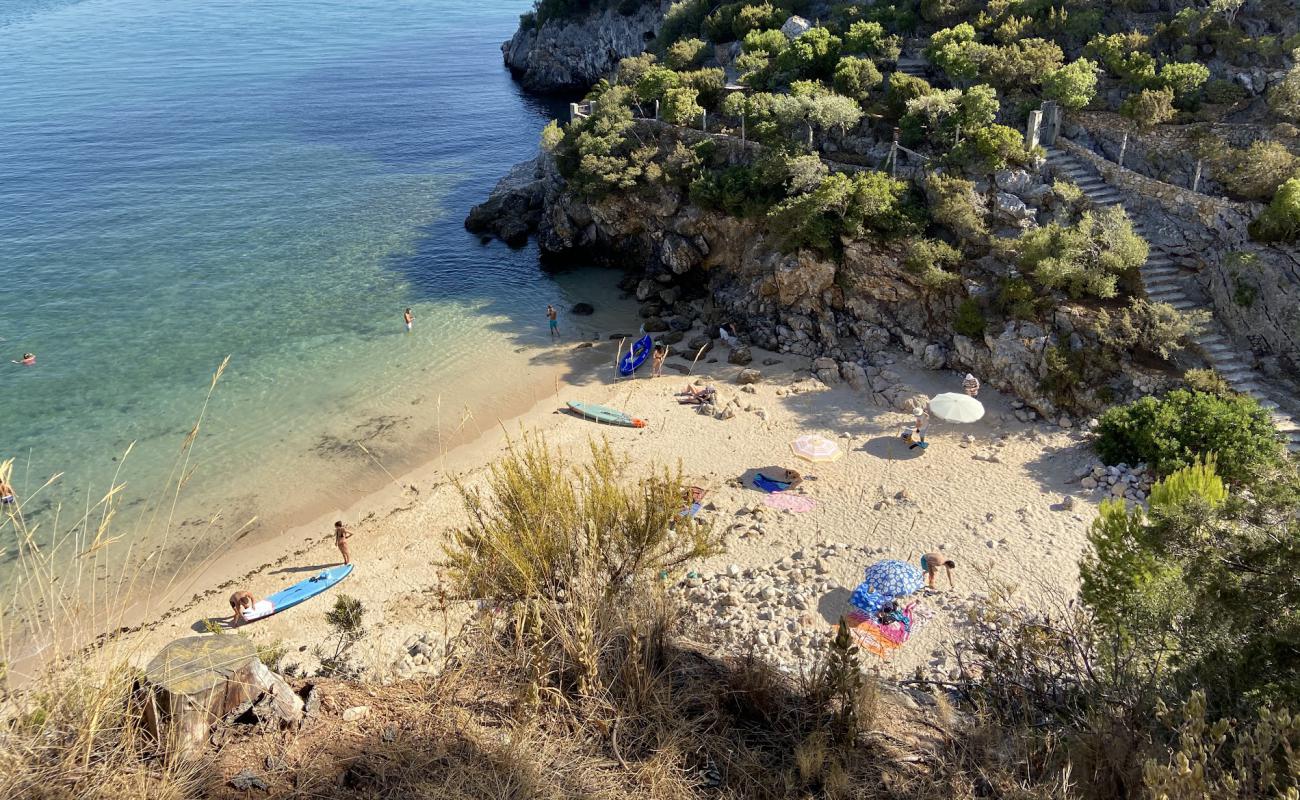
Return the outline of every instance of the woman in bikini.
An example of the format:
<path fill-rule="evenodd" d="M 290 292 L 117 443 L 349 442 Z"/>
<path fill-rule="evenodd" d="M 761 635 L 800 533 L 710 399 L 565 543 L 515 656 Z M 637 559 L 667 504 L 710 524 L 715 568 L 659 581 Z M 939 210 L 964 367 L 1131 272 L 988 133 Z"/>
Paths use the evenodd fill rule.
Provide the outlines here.
<path fill-rule="evenodd" d="M 347 540 L 353 535 L 344 525 L 342 521 L 336 521 L 334 529 L 335 542 L 337 547 L 342 555 L 344 565 L 350 564 L 350 554 Z"/>

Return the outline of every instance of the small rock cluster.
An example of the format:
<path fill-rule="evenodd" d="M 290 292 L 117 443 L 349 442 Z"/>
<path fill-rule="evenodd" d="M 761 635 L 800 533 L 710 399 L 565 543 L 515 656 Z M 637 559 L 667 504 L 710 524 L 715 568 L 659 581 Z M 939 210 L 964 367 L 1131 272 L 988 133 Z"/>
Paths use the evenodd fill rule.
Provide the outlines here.
<path fill-rule="evenodd" d="M 1149 494 L 1154 478 L 1147 465 L 1141 463 L 1131 467 L 1123 463 L 1112 466 L 1097 463 L 1090 466 L 1083 467 L 1076 471 L 1076 475 L 1082 488 L 1099 494 L 1117 498 L 1124 498 L 1136 503 L 1144 502 Z"/>
<path fill-rule="evenodd" d="M 432 671 L 440 667 L 448 652 L 448 643 L 440 637 L 430 632 L 408 637 L 404 642 L 398 658 L 394 664 L 394 670 L 399 676 L 406 677 L 422 672 Z"/>

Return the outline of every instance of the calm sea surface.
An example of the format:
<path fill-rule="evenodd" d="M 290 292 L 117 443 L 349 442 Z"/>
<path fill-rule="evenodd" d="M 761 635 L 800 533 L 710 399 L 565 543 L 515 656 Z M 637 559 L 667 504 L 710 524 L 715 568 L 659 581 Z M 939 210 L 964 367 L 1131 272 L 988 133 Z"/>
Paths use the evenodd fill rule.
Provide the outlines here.
<path fill-rule="evenodd" d="M 510 36 L 526 1 L 443 0 L 5 0 L 0 9 L 0 458 L 14 458 L 14 480 L 41 542 L 64 536 L 115 480 L 125 483 L 115 534 L 162 537 L 200 559 L 249 522 L 264 534 L 305 508 L 343 507 L 412 463 L 434 458 L 451 435 L 496 424 L 485 409 L 526 400 L 525 377 L 540 364 L 518 349 L 546 342 L 544 305 L 606 300 L 613 277 L 580 272 L 552 280 L 538 270 L 535 250 L 481 244 L 461 228 L 465 213 L 512 164 L 533 154 L 539 130 L 558 109 L 520 94 L 501 65 L 499 43 Z M 202 410 L 213 371 L 230 356 L 183 469 L 193 470 L 171 527 L 165 493 L 185 440 Z M 13 541 L 4 541 L 0 572 L 16 570 Z M 400 315 L 407 306 L 415 311 L 415 332 L 406 335 Z M 34 368 L 9 364 L 27 350 L 38 355 Z M 56 472 L 63 475 L 50 489 L 36 490 Z"/>

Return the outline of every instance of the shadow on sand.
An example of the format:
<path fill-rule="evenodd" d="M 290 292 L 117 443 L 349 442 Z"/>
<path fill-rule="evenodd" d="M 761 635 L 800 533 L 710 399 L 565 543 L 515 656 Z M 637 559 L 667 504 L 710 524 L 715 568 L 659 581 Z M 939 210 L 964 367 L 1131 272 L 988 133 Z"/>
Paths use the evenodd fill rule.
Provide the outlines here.
<path fill-rule="evenodd" d="M 925 453 L 925 449 L 920 447 L 910 448 L 909 443 L 896 435 L 877 436 L 867 441 L 860 449 L 870 455 L 883 460 L 903 461 L 919 458 Z"/>

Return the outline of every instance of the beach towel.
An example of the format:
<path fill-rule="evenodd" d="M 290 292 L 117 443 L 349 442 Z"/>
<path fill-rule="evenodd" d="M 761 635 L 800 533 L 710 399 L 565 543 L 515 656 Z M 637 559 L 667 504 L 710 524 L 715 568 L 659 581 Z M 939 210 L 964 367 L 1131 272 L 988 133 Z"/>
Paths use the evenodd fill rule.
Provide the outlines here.
<path fill-rule="evenodd" d="M 803 513 L 813 510 L 815 503 L 812 498 L 795 494 L 771 494 L 763 498 L 763 502 L 766 506 L 776 509 L 796 513 Z"/>
<path fill-rule="evenodd" d="M 790 487 L 789 483 L 770 479 L 760 473 L 753 480 L 754 486 L 764 491 L 770 493 L 786 491 Z"/>
<path fill-rule="evenodd" d="M 694 502 L 686 509 L 680 512 L 679 516 L 682 516 L 690 518 L 694 518 L 702 508 L 702 504 L 698 502 Z"/>
<path fill-rule="evenodd" d="M 894 613 L 894 621 L 887 624 L 881 624 L 874 614 L 866 614 L 856 609 L 844 617 L 855 640 L 859 646 L 877 656 L 887 658 L 897 649 L 909 639 L 918 622 L 929 617 L 919 613 L 915 602 Z"/>

